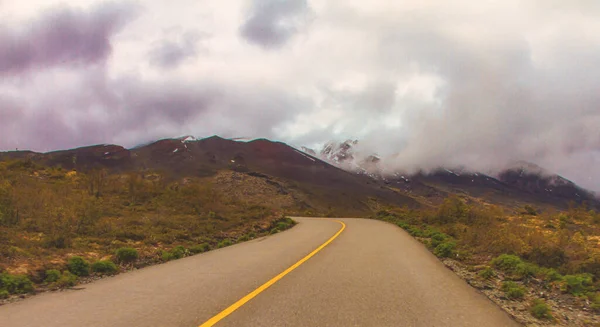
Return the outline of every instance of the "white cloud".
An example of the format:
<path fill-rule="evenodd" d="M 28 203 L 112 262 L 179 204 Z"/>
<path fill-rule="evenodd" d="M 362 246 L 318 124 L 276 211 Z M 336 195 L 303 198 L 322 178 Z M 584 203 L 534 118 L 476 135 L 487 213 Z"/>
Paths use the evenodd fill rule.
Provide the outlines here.
<path fill-rule="evenodd" d="M 361 137 L 379 153 L 400 153 L 396 164 L 401 167 L 466 164 L 479 169 L 493 166 L 504 160 L 531 160 L 559 171 L 589 187 L 599 190 L 598 151 L 600 147 L 599 122 L 600 48 L 600 6 L 597 1 L 442 1 L 291 0 L 271 11 L 262 11 L 261 1 L 216 0 L 167 2 L 153 0 L 136 2 L 139 14 L 105 35 L 106 51 L 84 57 L 92 66 L 80 65 L 82 59 L 69 51 L 58 54 L 74 62 L 56 61 L 53 56 L 39 62 L 27 63 L 28 70 L 0 82 L 1 149 L 32 147 L 41 150 L 80 145 L 85 142 L 136 144 L 151 138 L 183 134 L 270 137 L 301 145 L 323 143 L 332 138 Z M 5 31 L 23 31 L 47 18 L 48 11 L 60 8 L 85 15 L 93 21 L 94 9 L 107 4 L 101 1 L 4 1 L 0 17 Z M 251 34 L 240 33 L 255 17 L 267 17 L 269 25 L 251 24 Z M 44 122 L 43 138 L 32 134 L 33 128 Z M 174 60 L 176 65 L 159 66 L 155 58 Z M 186 38 L 187 33 L 202 35 L 201 41 Z M 281 31 L 276 22 L 284 19 L 288 25 Z M 133 111 L 141 117 L 130 117 Z M 109 127 L 120 126 L 119 132 Z"/>

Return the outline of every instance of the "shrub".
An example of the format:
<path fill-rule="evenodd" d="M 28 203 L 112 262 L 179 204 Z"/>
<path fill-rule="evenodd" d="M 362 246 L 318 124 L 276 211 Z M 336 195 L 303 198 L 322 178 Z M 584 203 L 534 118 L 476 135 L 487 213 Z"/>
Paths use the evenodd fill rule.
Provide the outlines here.
<path fill-rule="evenodd" d="M 185 257 L 188 252 L 183 246 L 176 246 L 176 247 L 172 249 L 169 251 L 163 251 L 161 257 L 163 261 L 168 261 L 178 259 Z"/>
<path fill-rule="evenodd" d="M 60 287 L 70 287 L 75 285 L 78 277 L 68 271 L 63 271 L 61 278 L 54 284 Z"/>
<path fill-rule="evenodd" d="M 273 228 L 270 232 L 271 236 L 273 234 L 275 234 L 279 232 L 279 229 L 277 228 Z"/>
<path fill-rule="evenodd" d="M 161 260 L 166 261 L 174 260 L 175 259 L 170 251 L 162 251 L 161 256 Z"/>
<path fill-rule="evenodd" d="M 554 269 L 552 268 L 541 268 L 538 273 L 538 277 L 539 276 L 545 280 L 550 282 L 562 280 L 563 276 Z"/>
<path fill-rule="evenodd" d="M 116 250 L 115 254 L 117 261 L 117 262 L 124 263 L 129 263 L 134 261 L 138 259 L 139 255 L 138 251 L 136 249 L 127 247 L 123 247 Z"/>
<path fill-rule="evenodd" d="M 446 242 L 439 244 L 434 250 L 434 254 L 439 257 L 450 257 L 453 253 L 456 246 L 456 242 Z"/>
<path fill-rule="evenodd" d="M 521 262 L 515 267 L 514 271 L 514 275 L 519 278 L 523 279 L 527 279 L 536 275 L 540 270 L 540 269 L 537 265 L 525 262 Z"/>
<path fill-rule="evenodd" d="M 431 246 L 434 248 L 441 244 L 448 239 L 448 236 L 442 233 L 438 233 L 440 232 L 433 234 L 431 237 Z"/>
<path fill-rule="evenodd" d="M 218 243 L 217 247 L 219 248 L 228 247 L 226 246 L 230 246 L 234 243 L 229 239 L 226 239 L 222 240 L 222 241 Z"/>
<path fill-rule="evenodd" d="M 7 290 L 0 289 L 0 299 L 4 299 L 8 298 L 10 294 L 9 293 Z"/>
<path fill-rule="evenodd" d="M 0 273 L 0 291 L 4 290 L 9 294 L 20 294 L 32 292 L 34 288 L 32 283 L 27 276 L 23 275 L 14 275 L 6 273 Z"/>
<path fill-rule="evenodd" d="M 61 276 L 61 272 L 59 270 L 51 269 L 52 270 L 47 270 L 45 273 L 46 277 L 44 281 L 47 283 L 53 283 L 59 280 Z"/>
<path fill-rule="evenodd" d="M 207 243 L 203 243 L 198 245 L 192 246 L 189 250 L 190 252 L 195 254 L 200 253 L 206 252 L 210 250 L 210 245 Z"/>
<path fill-rule="evenodd" d="M 517 268 L 518 265 L 523 263 L 521 259 L 518 256 L 506 254 L 502 254 L 496 258 L 491 261 L 492 266 L 493 266 L 503 271 L 511 273 L 514 273 Z"/>
<path fill-rule="evenodd" d="M 115 263 L 109 260 L 103 260 L 95 262 L 94 262 L 91 267 L 92 271 L 103 274 L 113 274 L 117 272 L 118 268 Z"/>
<path fill-rule="evenodd" d="M 69 258 L 67 265 L 69 271 L 74 274 L 78 276 L 88 276 L 90 272 L 90 266 L 88 262 L 81 257 L 77 256 L 76 256 Z"/>
<path fill-rule="evenodd" d="M 289 225 L 287 223 L 283 222 L 278 222 L 276 226 L 277 229 L 281 230 L 285 230 L 289 228 Z"/>
<path fill-rule="evenodd" d="M 256 233 L 255 232 L 251 232 L 247 235 L 252 239 L 256 237 Z"/>
<path fill-rule="evenodd" d="M 481 270 L 478 274 L 481 278 L 485 279 L 489 279 L 495 276 L 496 275 L 494 271 L 491 267 L 486 267 L 485 269 Z"/>
<path fill-rule="evenodd" d="M 501 289 L 505 292 L 506 296 L 510 299 L 521 299 L 524 297 L 525 293 L 525 288 L 511 281 L 507 281 L 502 284 L 502 285 Z"/>
<path fill-rule="evenodd" d="M 188 252 L 183 246 L 177 246 L 170 251 L 175 259 L 179 259 L 185 257 Z"/>
<path fill-rule="evenodd" d="M 540 319 L 551 319 L 554 317 L 552 317 L 550 308 L 544 301 L 540 299 L 535 299 L 532 303 L 530 307 L 530 312 L 535 318 Z"/>
<path fill-rule="evenodd" d="M 283 222 L 290 226 L 292 226 L 296 224 L 296 222 L 292 219 L 288 217 L 284 217 L 286 218 L 283 218 Z"/>
<path fill-rule="evenodd" d="M 409 226 L 407 230 L 407 231 L 411 236 L 416 237 L 423 237 L 424 235 L 423 231 L 419 228 L 414 226 Z"/>
<path fill-rule="evenodd" d="M 592 275 L 588 274 L 580 274 L 576 275 L 568 275 L 564 276 L 564 283 L 562 287 L 562 290 L 575 295 L 580 295 L 587 291 L 592 285 Z"/>
<path fill-rule="evenodd" d="M 249 240 L 250 239 L 248 235 L 244 235 L 240 237 L 239 237 L 237 241 L 238 242 L 244 242 Z"/>

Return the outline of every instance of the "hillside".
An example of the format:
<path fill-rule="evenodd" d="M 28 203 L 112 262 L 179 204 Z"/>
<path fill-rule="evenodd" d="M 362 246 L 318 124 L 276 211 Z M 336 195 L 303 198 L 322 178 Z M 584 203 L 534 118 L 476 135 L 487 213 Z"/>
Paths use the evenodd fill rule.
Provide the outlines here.
<path fill-rule="evenodd" d="M 304 200 L 299 206 L 305 210 L 323 213 L 335 211 L 341 214 L 361 215 L 369 211 L 367 200 L 371 197 L 388 204 L 416 206 L 419 204 L 411 198 L 389 189 L 382 183 L 365 176 L 348 172 L 295 149 L 283 143 L 260 139 L 247 142 L 234 141 L 215 136 L 199 140 L 189 137 L 162 140 L 129 150 L 117 145 L 99 145 L 46 153 L 22 152 L 10 152 L 0 153 L 0 160 L 18 159 L 31 161 L 45 167 L 61 167 L 62 169 L 86 172 L 102 169 L 111 174 L 132 172 L 145 173 L 156 172 L 169 181 L 175 181 L 188 177 L 213 177 L 222 171 L 232 171 L 257 177 L 269 181 L 273 180 L 273 187 L 282 187 L 292 192 L 304 194 Z"/>

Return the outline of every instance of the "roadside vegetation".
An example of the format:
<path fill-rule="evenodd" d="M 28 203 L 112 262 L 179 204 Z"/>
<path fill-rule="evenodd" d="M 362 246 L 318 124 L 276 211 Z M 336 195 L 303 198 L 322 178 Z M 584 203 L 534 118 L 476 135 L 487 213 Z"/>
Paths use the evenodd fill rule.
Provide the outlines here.
<path fill-rule="evenodd" d="M 496 288 L 502 301 L 525 303 L 532 317 L 541 321 L 554 321 L 558 318 L 552 313 L 553 308 L 560 307 L 563 302 L 587 312 L 600 313 L 600 214 L 584 207 L 573 207 L 563 212 L 541 212 L 530 204 L 518 210 L 512 210 L 451 195 L 439 206 L 426 210 L 393 209 L 377 211 L 375 218 L 396 224 L 425 245 L 444 262 L 458 262 L 469 271 L 475 272 L 476 283 L 481 289 Z"/>
<path fill-rule="evenodd" d="M 84 173 L 40 166 L 30 161 L 0 161 L 0 299 L 15 294 L 24 294 L 39 290 L 73 286 L 79 281 L 180 258 L 279 232 L 293 226 L 294 222 L 282 213 L 265 206 L 233 200 L 215 189 L 209 179 L 191 178 L 180 180 L 169 180 L 159 172 L 147 172 L 112 174 L 99 170 Z"/>

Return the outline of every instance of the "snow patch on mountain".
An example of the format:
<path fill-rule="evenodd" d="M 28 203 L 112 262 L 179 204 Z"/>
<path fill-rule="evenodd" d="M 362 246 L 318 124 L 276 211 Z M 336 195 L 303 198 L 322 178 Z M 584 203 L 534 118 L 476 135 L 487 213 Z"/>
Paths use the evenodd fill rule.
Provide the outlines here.
<path fill-rule="evenodd" d="M 187 143 L 197 141 L 197 138 L 193 137 L 195 136 L 187 135 L 189 136 L 185 136 L 181 138 L 181 142 L 183 143 Z"/>

